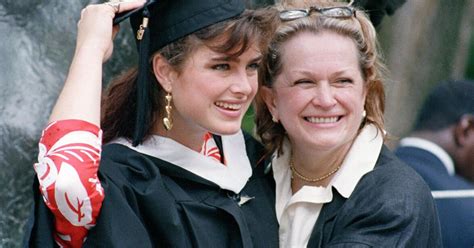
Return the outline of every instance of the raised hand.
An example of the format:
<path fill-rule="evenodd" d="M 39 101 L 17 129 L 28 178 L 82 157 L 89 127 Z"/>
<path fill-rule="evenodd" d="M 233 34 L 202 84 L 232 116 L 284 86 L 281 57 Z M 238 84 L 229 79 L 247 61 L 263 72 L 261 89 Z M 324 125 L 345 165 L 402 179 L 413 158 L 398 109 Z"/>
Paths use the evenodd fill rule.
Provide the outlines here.
<path fill-rule="evenodd" d="M 67 119 L 77 119 L 87 121 L 100 127 L 100 104 L 102 85 L 102 72 L 103 62 L 110 58 L 113 50 L 113 40 L 119 30 L 119 26 L 113 26 L 113 19 L 116 14 L 137 8 L 144 4 L 144 0 L 120 2 L 120 8 L 107 3 L 88 6 L 82 10 L 81 17 L 78 23 L 78 30 L 75 53 L 69 71 L 64 87 L 54 107 L 49 120 L 50 122 Z"/>
<path fill-rule="evenodd" d="M 121 2 L 117 4 L 101 4 L 89 5 L 82 10 L 80 19 L 78 23 L 78 30 L 76 46 L 76 53 L 80 52 L 83 49 L 95 49 L 98 55 L 102 56 L 102 61 L 105 62 L 111 56 L 113 49 L 113 40 L 120 29 L 118 25 L 113 26 L 112 21 L 116 14 L 128 11 L 140 7 L 144 4 L 145 0 L 140 0 L 138 1 L 131 1 Z"/>

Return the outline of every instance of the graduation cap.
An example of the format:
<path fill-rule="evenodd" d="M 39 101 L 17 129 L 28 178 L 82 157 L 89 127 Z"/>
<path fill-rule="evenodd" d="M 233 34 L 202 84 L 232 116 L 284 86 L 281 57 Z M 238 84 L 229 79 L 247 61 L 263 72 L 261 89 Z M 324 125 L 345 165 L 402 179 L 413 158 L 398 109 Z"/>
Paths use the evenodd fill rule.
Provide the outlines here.
<path fill-rule="evenodd" d="M 245 5 L 242 0 L 149 0 L 141 7 L 131 11 L 119 14 L 114 19 L 114 24 L 117 24 L 129 17 L 134 34 L 136 34 L 136 41 L 139 54 L 138 75 L 136 84 L 137 90 L 137 96 L 136 117 L 132 144 L 136 146 L 141 143 L 146 131 L 146 126 L 151 119 L 151 100 L 149 94 L 151 87 L 148 70 L 148 63 L 150 56 L 161 48 L 169 44 L 210 25 L 223 21 L 238 15 L 244 11 Z"/>

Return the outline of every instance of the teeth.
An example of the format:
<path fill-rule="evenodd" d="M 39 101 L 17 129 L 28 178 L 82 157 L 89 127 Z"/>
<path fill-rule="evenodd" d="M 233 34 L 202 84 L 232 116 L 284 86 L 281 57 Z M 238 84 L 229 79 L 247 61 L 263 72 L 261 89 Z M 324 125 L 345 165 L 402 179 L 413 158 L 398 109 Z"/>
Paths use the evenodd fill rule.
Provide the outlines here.
<path fill-rule="evenodd" d="M 216 102 L 215 105 L 226 109 L 237 110 L 239 110 L 241 108 L 241 104 L 231 104 L 223 102 Z"/>
<path fill-rule="evenodd" d="M 327 118 L 319 117 L 308 117 L 306 118 L 309 122 L 314 123 L 333 123 L 337 122 L 338 118 L 339 117 L 331 117 Z"/>

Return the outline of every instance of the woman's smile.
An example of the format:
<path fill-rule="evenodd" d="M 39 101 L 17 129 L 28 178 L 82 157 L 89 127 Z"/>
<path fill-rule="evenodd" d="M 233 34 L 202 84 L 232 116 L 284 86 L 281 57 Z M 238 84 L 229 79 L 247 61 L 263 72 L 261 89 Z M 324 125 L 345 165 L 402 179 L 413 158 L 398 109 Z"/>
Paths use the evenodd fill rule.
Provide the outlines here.
<path fill-rule="evenodd" d="M 338 122 L 342 117 L 342 116 L 324 117 L 320 117 L 310 116 L 308 117 L 304 117 L 305 120 L 311 123 L 316 124 L 330 124 Z"/>

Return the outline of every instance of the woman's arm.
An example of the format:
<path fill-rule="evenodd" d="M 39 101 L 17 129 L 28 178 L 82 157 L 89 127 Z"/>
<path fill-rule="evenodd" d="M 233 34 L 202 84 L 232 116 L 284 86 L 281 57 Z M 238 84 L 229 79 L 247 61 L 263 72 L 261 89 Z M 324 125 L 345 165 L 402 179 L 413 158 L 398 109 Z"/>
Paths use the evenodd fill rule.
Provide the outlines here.
<path fill-rule="evenodd" d="M 49 120 L 50 124 L 46 127 L 40 140 L 38 162 L 34 166 L 40 185 L 40 191 L 46 204 L 53 214 L 55 219 L 55 242 L 66 247 L 81 247 L 89 229 L 94 226 L 104 198 L 103 190 L 97 176 L 101 150 L 100 111 L 100 104 L 102 84 L 102 64 L 111 56 L 113 47 L 113 39 L 118 32 L 119 26 L 112 26 L 112 21 L 115 14 L 115 9 L 105 4 L 91 5 L 83 9 L 78 26 L 78 32 L 75 52 L 64 87 L 54 107 Z M 125 11 L 141 6 L 143 1 L 121 3 L 120 10 Z"/>
<path fill-rule="evenodd" d="M 39 184 L 39 190 L 46 205 L 54 216 L 54 239 L 57 244 L 66 247 L 81 247 L 89 228 L 95 225 L 104 197 L 103 190 L 97 176 L 101 150 L 101 131 L 96 125 L 80 120 L 62 120 L 50 124 L 44 131 L 39 143 L 39 150 L 38 161 L 34 166 Z"/>
<path fill-rule="evenodd" d="M 53 109 L 49 120 L 50 122 L 67 119 L 78 119 L 90 122 L 100 127 L 100 106 L 102 83 L 102 64 L 111 56 L 113 48 L 113 40 L 119 29 L 119 26 L 113 26 L 112 23 L 115 12 L 114 8 L 105 4 L 90 5 L 83 9 L 81 14 L 81 18 L 78 23 L 78 31 L 75 52 L 64 87 Z M 136 8 L 142 5 L 144 1 L 122 2 L 119 8 L 121 12 Z"/>

